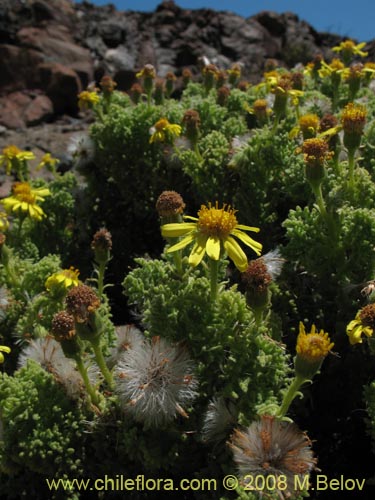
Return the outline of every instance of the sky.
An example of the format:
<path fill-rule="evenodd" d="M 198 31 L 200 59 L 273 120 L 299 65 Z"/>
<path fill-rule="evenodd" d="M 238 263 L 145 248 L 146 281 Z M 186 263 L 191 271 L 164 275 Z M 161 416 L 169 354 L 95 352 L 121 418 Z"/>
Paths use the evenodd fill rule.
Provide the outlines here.
<path fill-rule="evenodd" d="M 183 8 L 191 9 L 210 8 L 221 11 L 230 11 L 245 17 L 251 16 L 263 10 L 270 10 L 280 13 L 289 11 L 298 15 L 301 20 L 305 20 L 318 31 L 326 31 L 350 38 L 354 38 L 359 42 L 375 39 L 375 0 L 175 0 L 176 4 Z M 93 4 L 102 5 L 110 3 L 114 4 L 118 10 L 128 10 L 152 12 L 162 0 L 114 0 L 110 2 L 105 0 L 90 0 Z"/>

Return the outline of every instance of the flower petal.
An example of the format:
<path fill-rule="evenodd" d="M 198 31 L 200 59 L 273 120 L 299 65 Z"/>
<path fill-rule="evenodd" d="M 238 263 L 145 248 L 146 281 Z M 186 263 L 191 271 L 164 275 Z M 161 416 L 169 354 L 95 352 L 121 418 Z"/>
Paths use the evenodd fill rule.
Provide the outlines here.
<path fill-rule="evenodd" d="M 161 228 L 161 232 L 163 237 L 176 237 L 183 236 L 197 228 L 197 224 L 195 223 L 170 223 L 163 225 Z"/>
<path fill-rule="evenodd" d="M 247 269 L 248 263 L 247 257 L 235 239 L 231 237 L 227 237 L 224 241 L 224 247 L 228 254 L 228 255 L 233 261 L 236 267 L 242 272 L 243 272 Z"/>
<path fill-rule="evenodd" d="M 251 238 L 245 233 L 241 231 L 234 229 L 231 233 L 232 235 L 237 237 L 238 238 L 244 243 L 251 248 L 252 248 L 257 255 L 261 255 L 262 245 L 262 244 L 256 241 Z"/>
<path fill-rule="evenodd" d="M 259 232 L 260 230 L 260 228 L 248 226 L 247 225 L 237 224 L 235 227 L 235 229 L 245 230 L 248 231 Z"/>
<path fill-rule="evenodd" d="M 206 252 L 206 248 L 207 236 L 201 235 L 200 234 L 197 238 L 196 244 L 194 246 L 190 254 L 189 259 L 189 264 L 195 267 L 200 263 L 204 256 Z"/>
<path fill-rule="evenodd" d="M 195 234 L 189 234 L 183 239 L 177 243 L 167 249 L 167 253 L 168 253 L 183 249 L 184 248 L 192 242 L 195 238 Z"/>
<path fill-rule="evenodd" d="M 220 252 L 221 246 L 220 239 L 217 237 L 210 236 L 207 240 L 206 245 L 206 250 L 208 257 L 216 261 L 218 261 L 220 257 Z"/>

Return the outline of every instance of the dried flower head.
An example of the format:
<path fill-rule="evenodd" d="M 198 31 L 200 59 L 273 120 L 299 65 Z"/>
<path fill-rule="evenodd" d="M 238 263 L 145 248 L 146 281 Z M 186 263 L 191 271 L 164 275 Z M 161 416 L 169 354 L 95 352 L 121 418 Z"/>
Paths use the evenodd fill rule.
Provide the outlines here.
<path fill-rule="evenodd" d="M 134 83 L 131 87 L 129 93 L 132 101 L 136 104 L 138 104 L 142 95 L 144 90 L 142 86 L 138 83 Z"/>
<path fill-rule="evenodd" d="M 77 286 L 70 289 L 65 299 L 67 312 L 74 317 L 74 320 L 78 323 L 86 323 L 88 320 L 91 313 L 98 309 L 100 305 L 100 301 L 95 292 L 92 288 L 83 284 Z"/>
<path fill-rule="evenodd" d="M 110 76 L 106 75 L 105 75 L 101 78 L 100 82 L 100 86 L 103 91 L 104 94 L 112 94 L 115 89 L 117 85 L 117 84 Z"/>
<path fill-rule="evenodd" d="M 190 69 L 186 68 L 185 67 L 182 71 L 182 76 L 183 82 L 185 86 L 191 81 L 192 81 L 193 75 Z"/>
<path fill-rule="evenodd" d="M 108 361 L 108 365 L 115 365 L 121 358 L 124 353 L 131 349 L 141 348 L 145 340 L 144 334 L 133 325 L 129 324 L 129 325 L 116 326 L 116 331 L 117 337 L 116 342 L 116 346 L 112 348 L 110 357 Z"/>
<path fill-rule="evenodd" d="M 297 496 L 300 492 L 298 485 L 305 484 L 304 479 L 315 468 L 316 460 L 313 456 L 310 438 L 293 423 L 279 421 L 275 417 L 265 415 L 260 417 L 259 421 L 254 422 L 245 430 L 235 430 L 229 445 L 233 452 L 233 457 L 245 486 L 248 482 L 250 476 L 254 477 L 260 475 L 266 478 L 270 476 L 276 480 L 271 484 L 277 487 L 271 491 L 263 490 L 263 494 L 268 492 L 271 496 L 276 492 L 281 499 L 289 499 Z M 285 482 L 279 483 L 281 478 L 285 478 Z M 300 481 L 296 481 L 297 476 Z"/>
<path fill-rule="evenodd" d="M 75 327 L 74 320 L 73 316 L 69 314 L 65 311 L 61 311 L 57 313 L 53 316 L 51 328 L 51 332 L 54 338 L 59 342 L 65 341 L 66 340 L 70 340 L 76 335 L 75 331 Z"/>
<path fill-rule="evenodd" d="M 209 404 L 204 417 L 204 421 L 202 431 L 202 441 L 218 443 L 227 439 L 229 434 L 232 430 L 237 421 L 237 410 L 234 403 L 230 398 L 219 397 L 213 399 Z"/>
<path fill-rule="evenodd" d="M 96 252 L 107 252 L 111 250 L 112 248 L 112 236 L 110 232 L 105 228 L 101 228 L 94 234 L 93 239 L 91 243 L 91 248 Z"/>
<path fill-rule="evenodd" d="M 29 359 L 34 361 L 41 365 L 41 367 L 52 375 L 57 383 L 62 385 L 69 398 L 76 399 L 85 396 L 86 392 L 84 386 L 81 376 L 77 370 L 74 362 L 66 357 L 60 343 L 48 335 L 47 337 L 31 340 L 29 344 L 23 349 L 19 357 L 18 366 L 20 368 L 26 365 Z M 87 371 L 91 383 L 96 383 L 98 379 L 98 372 L 90 365 Z"/>
<path fill-rule="evenodd" d="M 170 217 L 178 214 L 182 214 L 186 206 L 181 195 L 175 191 L 163 191 L 158 198 L 156 204 L 156 209 L 160 217 Z"/>
<path fill-rule="evenodd" d="M 220 106 L 225 106 L 230 95 L 230 89 L 226 86 L 221 86 L 217 91 L 217 104 L 222 105 Z"/>
<path fill-rule="evenodd" d="M 361 321 L 363 326 L 368 327 L 369 327 L 374 330 L 375 328 L 375 304 L 371 303 L 362 308 L 360 311 L 359 317 Z"/>
<path fill-rule="evenodd" d="M 197 395 L 197 382 L 194 377 L 191 362 L 185 349 L 181 344 L 173 346 L 159 337 L 154 337 L 151 342 L 147 342 L 127 350 L 123 355 L 117 366 L 117 391 L 124 410 L 132 415 L 136 421 L 142 422 L 148 427 L 156 428 L 166 425 L 176 417 L 177 413 L 184 417 L 188 417 L 183 406 L 190 405 Z"/>
<path fill-rule="evenodd" d="M 72 137 L 68 145 L 67 150 L 68 154 L 71 155 L 75 162 L 78 167 L 82 167 L 86 165 L 92 161 L 95 155 L 95 144 L 93 140 L 86 134 L 79 134 Z"/>
<path fill-rule="evenodd" d="M 323 164 L 332 157 L 332 153 L 328 149 L 328 143 L 324 139 L 318 138 L 312 138 L 306 139 L 303 143 L 302 150 L 306 164 L 312 167 L 325 165 Z"/>
<path fill-rule="evenodd" d="M 260 293 L 265 292 L 272 281 L 271 277 L 267 270 L 267 267 L 265 263 L 262 258 L 260 258 L 249 262 L 247 269 L 241 274 L 241 279 L 245 286 L 247 290 L 250 289 L 255 292 Z"/>

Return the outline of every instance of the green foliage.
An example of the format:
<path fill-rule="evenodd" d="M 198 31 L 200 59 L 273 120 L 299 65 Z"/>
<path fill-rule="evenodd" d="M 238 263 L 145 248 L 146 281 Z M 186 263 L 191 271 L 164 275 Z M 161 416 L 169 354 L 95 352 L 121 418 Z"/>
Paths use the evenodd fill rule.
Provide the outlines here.
<path fill-rule="evenodd" d="M 209 281 L 197 271 L 186 270 L 184 276 L 178 277 L 170 263 L 159 260 L 136 259 L 139 266 L 127 275 L 124 281 L 125 291 L 129 298 L 130 303 L 135 304 L 142 315 L 142 320 L 146 327 L 146 334 L 152 336 L 160 335 L 171 340 L 187 342 L 192 358 L 197 364 L 197 374 L 200 381 L 200 392 L 205 398 L 220 395 L 235 398 L 247 421 L 251 421 L 255 414 L 255 406 L 278 394 L 284 383 L 287 372 L 287 360 L 281 347 L 272 340 L 272 331 L 266 331 L 267 337 L 257 331 L 253 316 L 247 306 L 243 295 L 234 288 L 222 291 L 215 304 L 209 303 Z"/>
<path fill-rule="evenodd" d="M 79 408 L 74 408 L 51 374 L 46 373 L 36 362 L 29 361 L 29 365 L 15 373 L 13 377 L 0 375 L 0 416 L 2 424 L 2 438 L 0 442 L 0 468 L 4 481 L 1 493 L 9 495 L 8 498 L 13 498 L 14 492 L 32 491 L 36 492 L 35 498 L 42 498 L 46 489 L 45 478 L 81 476 L 83 468 L 83 459 L 82 448 L 84 440 L 84 432 L 83 421 L 85 416 Z M 23 478 L 22 485 L 18 484 L 21 473 Z"/>

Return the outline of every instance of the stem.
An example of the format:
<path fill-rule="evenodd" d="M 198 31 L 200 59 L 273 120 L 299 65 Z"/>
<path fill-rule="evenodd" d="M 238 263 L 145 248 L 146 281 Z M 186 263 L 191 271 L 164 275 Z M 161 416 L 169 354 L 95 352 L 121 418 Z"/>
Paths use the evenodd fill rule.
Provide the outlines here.
<path fill-rule="evenodd" d="M 214 260 L 210 258 L 210 290 L 211 290 L 210 294 L 211 302 L 215 302 L 217 298 L 218 290 L 218 271 L 219 261 Z"/>
<path fill-rule="evenodd" d="M 177 272 L 180 275 L 178 276 L 182 276 L 183 272 L 182 264 L 181 251 L 179 250 L 174 252 L 173 251 L 173 256 L 174 262 Z"/>
<path fill-rule="evenodd" d="M 284 396 L 283 401 L 281 405 L 277 414 L 278 417 L 284 417 L 288 411 L 289 408 L 292 402 L 297 395 L 299 388 L 308 380 L 304 378 L 297 375 L 293 380 L 289 388 Z"/>
<path fill-rule="evenodd" d="M 354 187 L 354 161 L 355 151 L 354 149 L 350 149 L 349 151 L 348 149 L 348 157 L 349 177 L 349 186 L 352 190 Z"/>
<path fill-rule="evenodd" d="M 91 400 L 93 404 L 98 405 L 99 401 L 99 399 L 98 395 L 90 383 L 86 368 L 85 367 L 83 363 L 81 358 L 79 356 L 75 356 L 74 358 L 76 362 L 77 366 L 78 369 L 81 375 L 88 393 L 89 393 Z"/>
<path fill-rule="evenodd" d="M 316 200 L 319 210 L 321 214 L 324 218 L 327 218 L 327 212 L 321 188 L 321 184 L 317 185 L 312 185 L 312 189 L 316 198 Z"/>
<path fill-rule="evenodd" d="M 106 263 L 105 261 L 101 261 L 98 265 L 98 294 L 100 299 L 102 299 L 104 284 L 104 276 L 106 267 Z"/>
<path fill-rule="evenodd" d="M 261 326 L 263 318 L 263 311 L 260 309 L 252 309 L 253 315 L 254 315 L 255 323 L 258 328 Z"/>
<path fill-rule="evenodd" d="M 100 343 L 98 339 L 94 339 L 96 340 L 91 340 L 91 343 L 93 348 L 96 361 L 106 381 L 110 387 L 111 388 L 113 388 L 114 384 L 114 383 L 112 375 L 107 366 L 102 352 L 100 347 Z"/>

